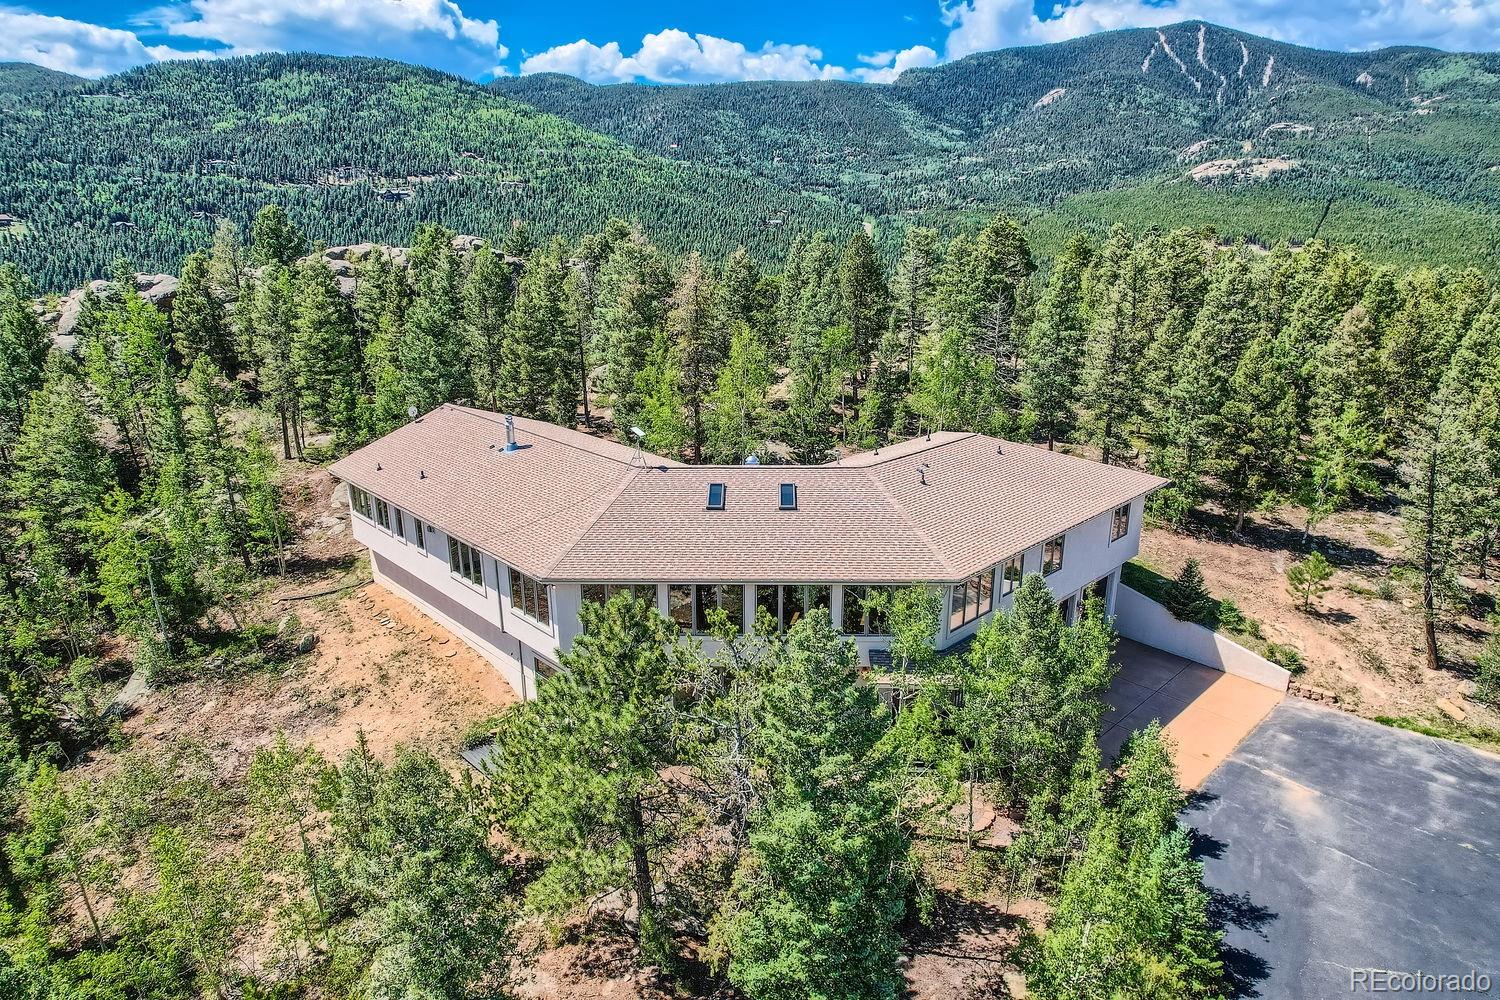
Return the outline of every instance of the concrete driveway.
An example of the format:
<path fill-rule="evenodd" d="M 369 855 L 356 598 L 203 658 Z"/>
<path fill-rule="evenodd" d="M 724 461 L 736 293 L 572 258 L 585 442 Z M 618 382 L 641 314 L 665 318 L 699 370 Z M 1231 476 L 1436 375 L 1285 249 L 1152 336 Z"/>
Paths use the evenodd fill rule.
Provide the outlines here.
<path fill-rule="evenodd" d="M 1351 987 L 1351 970 L 1368 969 L 1442 974 L 1489 973 L 1490 991 L 1405 991 L 1405 995 L 1500 996 L 1500 757 L 1378 724 L 1293 699 L 1280 705 L 1205 783 L 1183 819 L 1197 830 L 1207 884 L 1213 890 L 1239 995 L 1280 1000 L 1322 1000 L 1374 991 Z"/>
<path fill-rule="evenodd" d="M 1148 725 L 1154 719 L 1162 722 L 1165 733 L 1176 743 L 1179 783 L 1186 789 L 1196 788 L 1249 734 L 1284 697 L 1284 693 L 1121 637 L 1114 657 L 1119 671 L 1105 699 L 1111 709 L 1100 735 L 1100 748 L 1106 760 L 1112 759 L 1129 734 Z"/>

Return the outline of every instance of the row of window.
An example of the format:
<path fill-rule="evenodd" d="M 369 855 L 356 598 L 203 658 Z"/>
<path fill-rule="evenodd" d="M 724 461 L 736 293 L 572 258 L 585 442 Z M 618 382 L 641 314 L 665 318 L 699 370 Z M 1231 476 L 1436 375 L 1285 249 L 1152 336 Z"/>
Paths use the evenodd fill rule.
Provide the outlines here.
<path fill-rule="evenodd" d="M 404 543 L 408 540 L 406 527 L 408 518 L 413 526 L 416 544 L 426 553 L 427 528 L 420 519 L 378 497 L 373 496 L 364 490 L 351 484 L 350 489 L 351 506 L 358 513 Z"/>
<path fill-rule="evenodd" d="M 356 486 L 350 484 L 350 499 L 353 510 L 402 541 L 407 541 L 406 524 L 409 517 L 413 526 L 417 545 L 426 554 L 428 529 L 421 520 Z M 550 603 L 547 586 L 508 567 L 513 610 L 543 625 L 550 625 Z M 448 535 L 448 565 L 452 575 L 477 587 L 484 587 L 483 566 L 481 553 L 473 545 Z"/>
<path fill-rule="evenodd" d="M 746 586 L 741 584 L 669 584 L 668 589 L 668 616 L 684 630 L 703 633 L 710 629 L 712 612 L 722 611 L 735 629 L 744 631 L 744 601 Z M 788 630 L 815 608 L 831 609 L 831 586 L 824 584 L 764 584 L 753 587 L 757 615 L 764 611 L 781 630 Z M 851 635 L 883 635 L 888 633 L 887 610 L 897 588 L 889 586 L 845 585 L 842 619 L 843 633 Z M 655 607 L 657 587 L 652 584 L 588 584 L 581 587 L 583 600 L 603 604 L 622 591 Z"/>
<path fill-rule="evenodd" d="M 949 630 L 953 631 L 968 625 L 992 611 L 996 596 L 1008 596 L 1019 586 L 1024 574 L 1024 551 L 1011 557 L 997 566 L 982 571 L 950 589 L 950 607 Z M 1048 576 L 1060 570 L 1063 565 L 1066 534 L 1060 534 L 1042 544 L 1042 575 Z M 997 573 L 999 577 L 999 593 L 994 592 Z M 1125 506 L 1127 528 L 1129 505 Z M 1119 511 L 1115 511 L 1118 524 Z"/>

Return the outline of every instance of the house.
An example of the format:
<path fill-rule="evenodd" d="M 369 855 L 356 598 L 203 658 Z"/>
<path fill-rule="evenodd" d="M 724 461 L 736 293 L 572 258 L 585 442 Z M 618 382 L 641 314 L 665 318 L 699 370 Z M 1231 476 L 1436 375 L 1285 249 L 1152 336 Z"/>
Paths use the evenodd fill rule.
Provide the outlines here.
<path fill-rule="evenodd" d="M 710 609 L 723 608 L 734 622 L 751 622 L 759 606 L 787 626 L 813 607 L 824 607 L 856 642 L 864 660 L 889 647 L 882 621 L 863 607 L 870 592 L 919 582 L 944 588 L 946 610 L 937 643 L 943 649 L 969 638 L 993 612 L 1007 608 L 1023 574 L 1041 573 L 1070 617 L 1091 592 L 1113 608 L 1121 565 L 1137 553 L 1144 497 L 1165 482 L 1151 475 L 971 433 L 941 432 L 824 465 L 689 466 L 556 425 L 446 404 L 337 461 L 331 472 L 348 485 L 354 536 L 369 548 L 375 579 L 445 625 L 493 662 L 522 697 L 530 697 L 579 633 L 579 605 L 628 589 L 692 632 L 703 632 Z"/>

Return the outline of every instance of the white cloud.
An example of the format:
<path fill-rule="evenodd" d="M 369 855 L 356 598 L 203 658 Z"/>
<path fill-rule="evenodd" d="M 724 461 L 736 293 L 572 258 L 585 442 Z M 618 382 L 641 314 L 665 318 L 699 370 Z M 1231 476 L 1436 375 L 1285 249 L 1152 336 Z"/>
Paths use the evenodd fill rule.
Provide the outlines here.
<path fill-rule="evenodd" d="M 813 46 L 766 43 L 758 50 L 751 50 L 741 43 L 704 34 L 693 35 L 675 28 L 645 35 L 636 53 L 626 56 L 617 41 L 598 46 L 586 40 L 560 45 L 529 57 L 522 63 L 521 73 L 561 72 L 597 83 L 624 82 L 638 79 L 662 83 L 696 83 L 747 80 L 804 80 L 849 78 L 849 72 L 841 67 L 821 64 L 822 52 Z"/>
<path fill-rule="evenodd" d="M 1500 4 L 1492 0 L 1324 0 L 1314 5 L 1301 0 L 1178 0 L 1168 3 L 1133 0 L 1082 0 L 1073 4 L 1059 3 L 1048 20 L 1036 17 L 1032 0 L 962 0 L 944 9 L 944 21 L 951 27 L 944 56 L 949 59 L 1006 46 L 1060 41 L 1100 31 L 1129 27 L 1152 27 L 1189 20 L 1203 20 L 1288 42 L 1334 50 L 1360 50 L 1400 44 L 1426 45 L 1451 50 L 1489 50 L 1500 47 Z"/>
<path fill-rule="evenodd" d="M 890 51 L 858 56 L 859 60 L 867 64 L 866 68 L 856 68 L 852 73 L 857 79 L 872 83 L 891 83 L 907 69 L 933 66 L 939 62 L 938 53 L 926 45 L 918 45 L 898 52 Z"/>
<path fill-rule="evenodd" d="M 145 12 L 134 22 L 140 33 L 0 6 L 0 60 L 18 60 L 94 78 L 147 63 L 171 59 L 200 58 L 271 51 L 314 51 L 332 54 L 381 56 L 435 67 L 470 77 L 506 74 L 501 61 L 508 55 L 495 20 L 468 18 L 454 0 L 187 0 Z M 204 43 L 209 47 L 182 48 L 144 43 L 140 34 L 162 35 Z"/>
<path fill-rule="evenodd" d="M 21 61 L 85 77 L 96 78 L 146 63 L 168 59 L 199 58 L 214 55 L 207 51 L 179 51 L 169 47 L 145 45 L 134 32 L 10 8 L 0 8 L 0 61 Z"/>
<path fill-rule="evenodd" d="M 148 12 L 142 20 L 173 36 L 215 41 L 241 53 L 298 50 L 340 55 L 373 55 L 426 65 L 471 77 L 505 72 L 499 64 L 509 52 L 500 41 L 497 21 L 467 17 L 454 0 L 189 0 Z"/>

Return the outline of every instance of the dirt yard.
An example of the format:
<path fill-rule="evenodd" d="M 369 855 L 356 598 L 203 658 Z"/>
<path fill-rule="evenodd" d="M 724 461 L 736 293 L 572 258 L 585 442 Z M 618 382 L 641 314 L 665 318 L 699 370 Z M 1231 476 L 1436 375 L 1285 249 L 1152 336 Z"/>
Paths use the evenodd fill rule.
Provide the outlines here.
<path fill-rule="evenodd" d="M 455 757 L 464 728 L 515 701 L 515 695 L 496 670 L 471 649 L 420 612 L 369 581 L 368 567 L 349 533 L 346 507 L 332 503 L 332 480 L 321 469 L 291 469 L 295 521 L 302 541 L 284 579 L 259 601 L 258 612 L 270 621 L 295 614 L 299 632 L 317 636 L 313 651 L 293 661 L 286 672 L 184 682 L 137 697 L 123 727 L 128 737 L 160 741 L 186 739 L 199 742 L 219 761 L 221 776 L 240 774 L 255 751 L 284 733 L 292 740 L 310 743 L 332 757 L 346 752 L 363 731 L 374 753 L 384 756 L 399 744 L 421 745 L 442 756 Z"/>
<path fill-rule="evenodd" d="M 1452 626 L 1439 633 L 1444 669 L 1426 669 L 1418 593 L 1413 581 L 1399 569 L 1403 529 L 1395 512 L 1363 510 L 1336 515 L 1318 527 L 1315 543 L 1337 569 L 1327 592 L 1315 601 L 1312 613 L 1303 612 L 1287 591 L 1286 567 L 1302 557 L 1300 510 L 1291 508 L 1254 516 L 1239 539 L 1215 524 L 1197 524 L 1182 532 L 1148 528 L 1143 535 L 1141 561 L 1162 575 L 1174 577 L 1188 557 L 1199 559 L 1211 595 L 1233 600 L 1245 615 L 1260 622 L 1266 639 L 1297 649 L 1307 666 L 1293 684 L 1334 694 L 1337 706 L 1361 715 L 1407 718 L 1446 728 L 1460 724 L 1439 705 L 1443 701 L 1464 716 L 1461 726 L 1485 743 L 1483 732 L 1500 726 L 1495 712 L 1467 700 L 1469 669 L 1486 634 L 1483 611 L 1494 604 L 1496 583 L 1468 577 L 1462 583 L 1475 596 L 1470 608 L 1456 609 Z"/>

